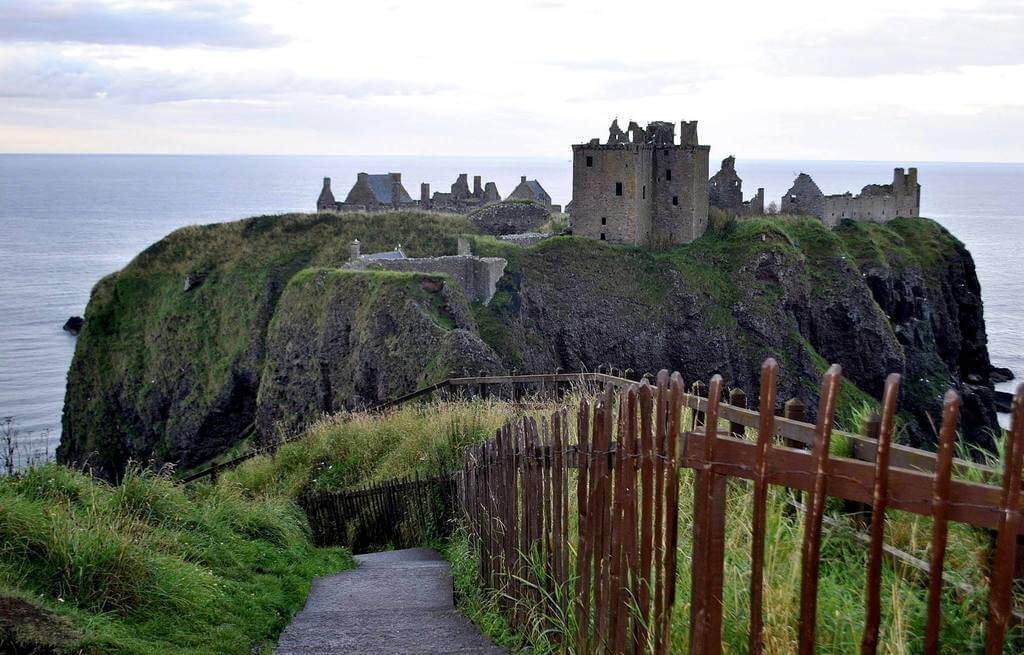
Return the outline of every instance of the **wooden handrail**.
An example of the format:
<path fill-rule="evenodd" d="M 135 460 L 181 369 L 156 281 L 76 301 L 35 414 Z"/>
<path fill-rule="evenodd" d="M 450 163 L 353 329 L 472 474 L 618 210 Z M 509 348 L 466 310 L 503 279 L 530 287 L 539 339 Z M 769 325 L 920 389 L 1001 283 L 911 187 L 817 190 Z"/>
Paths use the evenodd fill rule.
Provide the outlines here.
<path fill-rule="evenodd" d="M 582 372 L 577 373 L 524 374 L 520 375 L 492 375 L 449 378 L 373 406 L 366 411 L 373 412 L 384 411 L 444 389 L 482 385 L 514 385 L 573 383 L 599 383 L 621 388 L 639 382 L 605 373 Z M 910 470 L 935 472 L 937 459 L 935 453 L 893 443 L 891 447 L 892 466 Z M 808 446 L 814 442 L 815 425 L 778 416 L 774 422 L 775 436 Z M 847 441 L 852 447 L 851 458 L 867 462 L 874 462 L 877 440 L 859 434 L 834 430 L 834 434 Z M 759 415 L 756 411 L 719 402 L 718 413 L 722 420 L 751 428 L 758 428 Z M 221 470 L 231 468 L 255 456 L 270 451 L 278 445 L 256 449 L 217 465 L 213 465 L 182 479 L 186 483 L 214 475 Z M 976 474 L 983 480 L 993 481 L 1000 479 L 1000 473 L 991 467 L 961 459 L 954 459 L 954 472 L 961 476 Z M 704 413 L 707 409 L 707 398 L 688 393 L 683 396 L 684 407 Z M 250 424 L 243 436 L 248 436 L 255 428 L 255 424 Z"/>

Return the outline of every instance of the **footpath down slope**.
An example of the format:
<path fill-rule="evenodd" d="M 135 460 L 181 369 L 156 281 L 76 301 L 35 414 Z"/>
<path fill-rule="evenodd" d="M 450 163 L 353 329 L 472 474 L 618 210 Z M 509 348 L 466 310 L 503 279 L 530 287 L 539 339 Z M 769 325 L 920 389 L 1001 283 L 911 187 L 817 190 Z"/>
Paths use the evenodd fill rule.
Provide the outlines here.
<path fill-rule="evenodd" d="M 453 607 L 451 566 L 432 550 L 418 548 L 355 556 L 360 568 L 346 573 L 315 579 L 306 607 L 286 630 L 274 651 L 276 655 L 320 655 L 345 653 L 353 655 L 416 654 L 465 654 L 500 655 L 507 652 L 492 644 L 470 621 Z"/>

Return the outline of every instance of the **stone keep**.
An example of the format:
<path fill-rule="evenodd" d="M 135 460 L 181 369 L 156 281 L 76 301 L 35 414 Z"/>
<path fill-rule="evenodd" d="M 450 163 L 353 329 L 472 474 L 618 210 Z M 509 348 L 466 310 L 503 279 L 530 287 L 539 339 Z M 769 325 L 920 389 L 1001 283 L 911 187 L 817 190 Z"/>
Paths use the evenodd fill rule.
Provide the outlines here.
<path fill-rule="evenodd" d="M 610 126 L 608 142 L 602 145 L 597 138 L 585 144 L 573 145 L 573 176 L 572 227 L 575 234 L 612 242 L 656 248 L 693 241 L 703 235 L 708 223 L 708 180 L 710 147 L 698 143 L 695 121 L 681 122 L 679 143 L 675 139 L 675 125 L 668 122 L 651 122 L 645 130 L 632 121 L 624 132 L 615 120 Z"/>

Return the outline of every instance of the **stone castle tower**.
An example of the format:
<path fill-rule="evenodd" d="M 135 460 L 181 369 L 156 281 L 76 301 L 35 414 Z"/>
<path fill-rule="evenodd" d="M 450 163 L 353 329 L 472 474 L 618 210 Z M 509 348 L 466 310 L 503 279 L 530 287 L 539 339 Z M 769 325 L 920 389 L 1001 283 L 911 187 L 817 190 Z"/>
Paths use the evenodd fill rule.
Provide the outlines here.
<path fill-rule="evenodd" d="M 632 121 L 624 132 L 615 120 L 611 125 L 607 143 L 603 144 L 596 138 L 585 144 L 573 145 L 573 199 L 571 217 L 574 234 L 617 243 L 631 244 L 654 248 L 693 241 L 705 232 L 708 221 L 708 179 L 710 146 L 698 144 L 696 120 L 680 123 L 680 140 L 676 144 L 674 123 L 660 121 L 649 123 L 645 130 Z"/>

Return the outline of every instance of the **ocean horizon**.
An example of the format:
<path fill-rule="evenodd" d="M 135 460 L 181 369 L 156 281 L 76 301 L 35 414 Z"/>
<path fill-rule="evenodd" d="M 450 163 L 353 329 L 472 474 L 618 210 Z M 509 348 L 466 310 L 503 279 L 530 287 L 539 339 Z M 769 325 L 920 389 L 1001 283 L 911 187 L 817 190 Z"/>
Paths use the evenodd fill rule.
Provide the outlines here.
<path fill-rule="evenodd" d="M 429 182 L 432 190 L 446 190 L 461 172 L 495 182 L 503 196 L 511 192 L 522 174 L 540 181 L 557 204 L 565 205 L 571 196 L 571 157 L 347 156 L 313 155 L 238 155 L 0 154 L 0 322 L 0 417 L 14 417 L 34 454 L 51 456 L 58 441 L 66 375 L 74 349 L 74 338 L 61 330 L 68 316 L 83 315 L 90 291 L 99 279 L 122 268 L 139 252 L 172 231 L 188 225 L 230 221 L 258 215 L 313 211 L 323 176 L 331 177 L 335 195 L 343 198 L 358 172 L 399 172 L 412 197 L 418 197 L 420 182 Z M 1024 186 L 1024 163 L 798 160 L 736 160 L 747 199 L 764 186 L 767 202 L 778 202 L 798 172 L 809 172 L 825 193 L 858 192 L 865 184 L 890 182 L 893 167 L 918 167 L 922 191 L 921 214 L 939 221 L 967 246 L 975 260 L 981 285 L 992 363 L 1024 374 L 1024 336 L 1020 333 L 1017 283 L 1024 240 L 1024 213 L 1015 192 Z M 713 157 L 712 175 L 721 157 Z M 998 385 L 1007 391 L 1016 383 Z"/>

